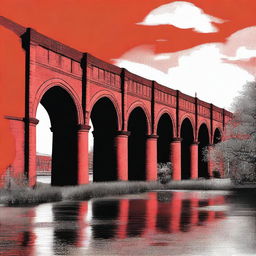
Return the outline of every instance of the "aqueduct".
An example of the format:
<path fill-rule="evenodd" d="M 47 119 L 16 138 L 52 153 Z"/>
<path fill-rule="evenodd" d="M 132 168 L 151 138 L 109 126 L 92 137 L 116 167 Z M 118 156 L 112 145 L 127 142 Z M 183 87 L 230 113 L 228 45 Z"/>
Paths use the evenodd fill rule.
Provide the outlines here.
<path fill-rule="evenodd" d="M 45 36 L 30 28 L 26 28 L 3 18 L 0 23 L 20 37 L 21 46 L 26 53 L 25 110 L 25 116 L 6 116 L 10 123 L 11 130 L 16 142 L 16 157 L 11 166 L 16 173 L 25 173 L 28 177 L 31 185 L 35 185 L 36 167 L 36 126 L 38 122 L 35 115 L 40 102 L 48 112 L 51 122 L 51 130 L 53 134 L 52 153 L 52 185 L 63 185 L 84 184 L 88 183 L 88 142 L 89 120 L 93 123 L 94 148 L 93 181 L 128 180 L 146 180 L 151 181 L 157 179 L 157 162 L 171 162 L 173 166 L 173 179 L 178 180 L 212 176 L 211 163 L 202 162 L 202 151 L 204 147 L 210 147 L 221 140 L 225 125 L 232 117 L 231 113 L 199 99 L 182 93 L 136 75 L 126 70 L 100 60 L 88 53 L 83 53 Z"/>

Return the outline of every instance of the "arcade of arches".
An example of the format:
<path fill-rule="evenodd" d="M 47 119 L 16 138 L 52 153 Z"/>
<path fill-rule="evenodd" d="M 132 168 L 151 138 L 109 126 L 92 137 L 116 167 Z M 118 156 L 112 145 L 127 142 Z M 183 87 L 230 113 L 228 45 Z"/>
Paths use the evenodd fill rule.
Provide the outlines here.
<path fill-rule="evenodd" d="M 93 131 L 94 146 L 93 163 L 93 181 L 132 180 L 142 180 L 153 181 L 157 179 L 157 163 L 171 162 L 173 170 L 173 180 L 188 179 L 195 179 L 199 177 L 207 178 L 212 176 L 213 163 L 203 162 L 203 152 L 206 147 L 210 148 L 221 140 L 225 125 L 232 119 L 232 114 L 226 110 L 204 101 L 134 74 L 123 68 L 118 67 L 97 58 L 88 53 L 84 53 L 54 40 L 30 28 L 26 28 L 2 17 L 0 24 L 14 33 L 20 43 L 20 52 L 25 53 L 17 63 L 23 69 L 24 79 L 18 85 L 18 90 L 26 92 L 18 97 L 23 104 L 23 110 L 11 116 L 12 111 L 4 113 L 4 118 L 8 119 L 10 130 L 14 138 L 13 151 L 13 161 L 9 163 L 15 175 L 25 174 L 31 186 L 36 184 L 36 126 L 38 122 L 36 118 L 37 106 L 41 103 L 48 113 L 51 122 L 52 140 L 52 185 L 66 185 L 85 184 L 89 182 L 88 165 L 88 132 Z"/>
<path fill-rule="evenodd" d="M 118 116 L 114 105 L 110 99 L 106 97 L 102 97 L 93 105 L 90 116 L 93 126 L 93 181 L 137 180 L 155 180 L 157 175 L 157 163 L 164 163 L 171 162 L 174 170 L 173 177 L 174 180 L 185 179 L 195 179 L 199 177 L 209 178 L 212 174 L 210 164 L 203 160 L 203 151 L 205 147 L 211 147 L 208 128 L 204 122 L 199 128 L 197 142 L 194 138 L 194 130 L 191 122 L 187 117 L 182 121 L 180 131 L 180 138 L 178 139 L 173 136 L 174 132 L 173 121 L 168 113 L 162 114 L 158 121 L 156 135 L 152 136 L 148 136 L 148 124 L 147 117 L 142 107 L 137 107 L 130 112 L 128 119 L 127 132 L 122 132 L 118 131 Z M 91 127 L 83 127 L 77 130 L 77 112 L 76 107 L 72 99 L 66 91 L 58 86 L 54 86 L 45 93 L 40 102 L 48 112 L 51 122 L 51 131 L 53 132 L 52 153 L 52 185 L 72 185 L 76 184 L 79 177 L 79 161 L 77 161 L 79 150 L 79 145 L 78 141 L 82 134 L 88 136 L 88 131 Z M 218 127 L 214 133 L 213 142 L 215 144 L 221 141 L 221 135 Z M 54 99 L 58 98 L 58 104 L 56 105 Z M 83 144 L 82 147 L 88 147 L 88 145 Z M 152 159 L 152 154 L 156 157 Z M 82 177 L 86 175 L 82 173 Z"/>

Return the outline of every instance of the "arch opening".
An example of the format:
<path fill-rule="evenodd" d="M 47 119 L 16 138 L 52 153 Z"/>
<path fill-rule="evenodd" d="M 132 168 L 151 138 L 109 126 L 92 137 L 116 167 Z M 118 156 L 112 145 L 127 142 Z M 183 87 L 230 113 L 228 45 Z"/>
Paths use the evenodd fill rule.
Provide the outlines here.
<path fill-rule="evenodd" d="M 172 121 L 168 114 L 164 113 L 159 120 L 157 128 L 158 141 L 157 142 L 157 162 L 160 163 L 165 163 L 170 162 L 170 153 L 171 155 L 170 148 L 170 142 L 172 141 L 173 135 L 173 126 Z"/>
<path fill-rule="evenodd" d="M 145 164 L 146 152 L 145 153 L 146 147 L 147 123 L 146 115 L 140 107 L 136 107 L 131 113 L 128 120 L 128 130 L 130 133 L 128 140 L 128 180 L 146 180 L 146 168 Z"/>
<path fill-rule="evenodd" d="M 209 178 L 208 162 L 204 160 L 204 150 L 209 144 L 209 134 L 207 126 L 204 124 L 202 124 L 199 129 L 198 142 L 199 142 L 198 149 L 198 177 Z"/>
<path fill-rule="evenodd" d="M 93 147 L 93 181 L 110 181 L 117 180 L 116 154 L 115 143 L 115 138 L 118 127 L 118 122 L 116 110 L 111 100 L 105 97 L 98 100 L 95 104 L 92 109 L 91 116 L 91 120 L 94 128 L 93 133 L 94 140 Z"/>
<path fill-rule="evenodd" d="M 190 147 L 194 140 L 193 132 L 193 128 L 191 123 L 189 119 L 187 118 L 182 122 L 181 129 L 181 136 L 182 140 L 181 145 L 181 179 L 189 179 L 191 176 L 190 169 L 191 171 L 191 160 Z"/>
<path fill-rule="evenodd" d="M 40 102 L 47 112 L 49 116 L 51 125 L 52 137 L 52 155 L 51 178 L 51 184 L 55 186 L 72 185 L 77 185 L 77 130 L 78 116 L 76 107 L 72 98 L 69 93 L 65 90 L 58 86 L 54 86 L 45 92 Z"/>
<path fill-rule="evenodd" d="M 39 122 L 36 127 L 36 173 L 37 177 L 36 181 L 50 184 L 51 182 L 51 177 L 52 155 L 52 133 L 50 129 L 51 127 L 50 117 L 49 117 L 48 113 L 41 103 L 39 103 L 36 113 L 36 117 L 39 121 Z"/>
<path fill-rule="evenodd" d="M 216 144 L 220 142 L 221 142 L 222 139 L 221 136 L 220 130 L 217 128 L 216 127 L 214 134 L 213 143 Z"/>

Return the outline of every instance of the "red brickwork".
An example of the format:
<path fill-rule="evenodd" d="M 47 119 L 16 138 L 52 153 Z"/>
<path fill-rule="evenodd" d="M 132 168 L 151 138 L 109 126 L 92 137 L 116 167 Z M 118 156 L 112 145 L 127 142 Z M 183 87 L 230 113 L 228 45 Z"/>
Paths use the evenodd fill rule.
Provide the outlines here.
<path fill-rule="evenodd" d="M 213 144 L 215 130 L 218 129 L 222 135 L 226 123 L 232 118 L 232 114 L 225 110 L 176 90 L 171 89 L 149 80 L 131 73 L 126 70 L 100 60 L 88 53 L 82 53 L 45 36 L 32 29 L 26 29 L 3 18 L 0 23 L 12 30 L 22 38 L 24 51 L 27 53 L 26 80 L 26 117 L 7 117 L 10 121 L 11 128 L 16 140 L 16 157 L 12 167 L 18 172 L 25 172 L 32 179 L 36 172 L 35 143 L 36 110 L 39 103 L 47 92 L 52 88 L 61 87 L 70 97 L 75 107 L 76 116 L 77 144 L 76 150 L 72 150 L 76 157 L 75 184 L 81 184 L 88 183 L 88 132 L 90 128 L 89 123 L 93 108 L 100 99 L 107 98 L 113 104 L 117 118 L 117 133 L 114 145 L 117 156 L 117 180 L 128 180 L 128 144 L 129 136 L 128 125 L 130 114 L 139 107 L 145 115 L 147 125 L 145 158 L 146 180 L 156 180 L 157 174 L 157 133 L 158 123 L 163 114 L 167 114 L 170 118 L 173 127 L 172 142 L 170 141 L 171 152 L 170 157 L 174 170 L 173 178 L 177 180 L 181 179 L 181 128 L 183 121 L 188 119 L 191 124 L 193 137 L 192 139 L 193 145 L 189 150 L 191 165 L 190 178 L 197 178 L 198 155 L 197 146 L 200 126 L 205 124 L 208 132 L 209 144 Z M 64 124 L 63 130 L 67 129 Z"/>
<path fill-rule="evenodd" d="M 50 155 L 37 154 L 36 157 L 36 167 L 37 175 L 40 174 L 47 174 L 51 175 L 51 161 L 52 159 Z"/>

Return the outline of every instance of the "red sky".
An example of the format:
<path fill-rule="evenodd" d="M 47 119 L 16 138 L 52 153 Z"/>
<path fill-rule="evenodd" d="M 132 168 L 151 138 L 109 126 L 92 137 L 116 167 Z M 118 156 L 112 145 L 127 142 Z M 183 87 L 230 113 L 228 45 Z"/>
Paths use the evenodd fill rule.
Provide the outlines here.
<path fill-rule="evenodd" d="M 1 15 L 11 19 L 22 25 L 32 27 L 44 34 L 80 50 L 89 52 L 102 59 L 109 61 L 113 58 L 118 58 L 126 51 L 136 46 L 143 44 L 154 44 L 156 48 L 156 53 L 177 51 L 190 48 L 197 45 L 210 42 L 223 42 L 233 33 L 247 27 L 256 25 L 255 13 L 256 11 L 256 1 L 252 0 L 194 0 L 188 1 L 201 8 L 205 13 L 227 21 L 221 24 L 215 24 L 219 29 L 218 33 L 198 33 L 190 29 L 181 29 L 170 25 L 152 26 L 140 26 L 135 24 L 139 22 L 153 9 L 164 4 L 174 2 L 170 0 L 1 0 Z M 168 40 L 164 42 L 154 42 L 159 38 L 164 38 Z"/>

